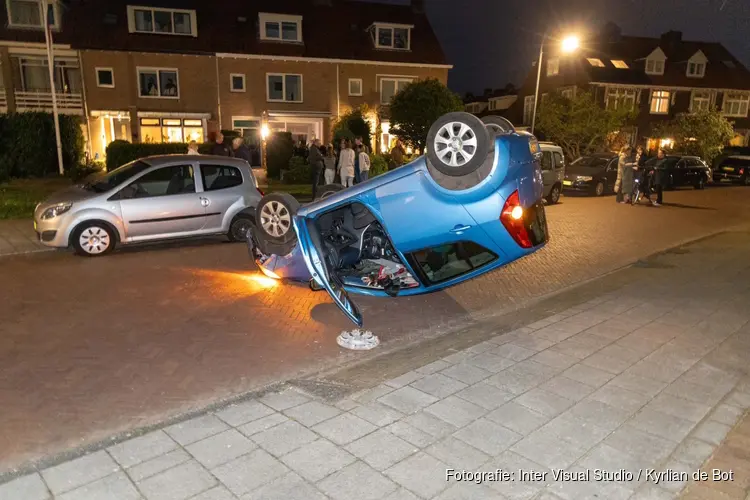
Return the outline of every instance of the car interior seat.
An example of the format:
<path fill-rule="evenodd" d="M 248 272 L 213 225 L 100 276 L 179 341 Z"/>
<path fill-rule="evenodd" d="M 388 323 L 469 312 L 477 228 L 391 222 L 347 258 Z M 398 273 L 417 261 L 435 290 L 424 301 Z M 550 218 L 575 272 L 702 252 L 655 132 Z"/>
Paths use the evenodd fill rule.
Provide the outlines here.
<path fill-rule="evenodd" d="M 176 194 L 183 192 L 184 188 L 184 178 L 181 172 L 176 172 L 172 177 L 169 182 L 166 193 L 167 195 Z"/>

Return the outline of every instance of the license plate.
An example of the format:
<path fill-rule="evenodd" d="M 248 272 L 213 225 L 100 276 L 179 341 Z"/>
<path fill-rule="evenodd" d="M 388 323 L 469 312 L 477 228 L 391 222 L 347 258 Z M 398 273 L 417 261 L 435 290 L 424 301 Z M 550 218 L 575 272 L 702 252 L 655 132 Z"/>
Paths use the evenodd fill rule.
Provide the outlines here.
<path fill-rule="evenodd" d="M 734 170 L 734 168 L 732 167 L 723 167 L 723 170 L 729 172 L 733 172 Z"/>
<path fill-rule="evenodd" d="M 573 183 L 573 182 L 568 180 L 564 180 L 563 183 L 563 185 L 567 186 L 571 186 Z"/>

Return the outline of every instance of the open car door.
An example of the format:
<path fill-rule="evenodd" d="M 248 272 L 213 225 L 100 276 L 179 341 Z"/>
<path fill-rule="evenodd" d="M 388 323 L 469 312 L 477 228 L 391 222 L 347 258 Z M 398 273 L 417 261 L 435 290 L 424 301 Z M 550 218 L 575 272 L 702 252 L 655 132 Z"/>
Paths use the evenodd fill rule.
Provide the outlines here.
<path fill-rule="evenodd" d="M 294 223 L 303 257 L 314 279 L 325 288 L 339 308 L 359 327 L 363 326 L 362 316 L 358 307 L 350 298 L 343 285 L 326 257 L 326 250 L 315 224 L 314 220 L 300 216 L 294 216 Z"/>

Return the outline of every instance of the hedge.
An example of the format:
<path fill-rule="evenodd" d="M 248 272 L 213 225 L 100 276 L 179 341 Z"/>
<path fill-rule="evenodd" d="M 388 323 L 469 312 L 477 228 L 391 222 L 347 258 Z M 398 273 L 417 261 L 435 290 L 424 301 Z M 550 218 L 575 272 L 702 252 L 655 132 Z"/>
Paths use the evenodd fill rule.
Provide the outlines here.
<path fill-rule="evenodd" d="M 168 154 L 186 154 L 188 149 L 188 144 L 184 143 L 132 143 L 122 140 L 115 140 L 108 145 L 106 149 L 106 168 L 108 172 L 132 161 L 148 156 Z M 212 143 L 204 143 L 199 145 L 199 152 L 202 154 L 209 154 L 212 146 Z"/>
<path fill-rule="evenodd" d="M 36 112 L 0 114 L 0 182 L 12 178 L 41 177 L 59 172 L 54 124 L 52 113 Z M 64 171 L 69 172 L 77 167 L 83 158 L 84 140 L 80 116 L 59 115 L 60 130 Z"/>
<path fill-rule="evenodd" d="M 294 145 L 291 132 L 276 132 L 267 140 L 267 160 L 268 178 L 273 179 L 280 179 L 281 171 L 287 169 L 294 152 Z"/>

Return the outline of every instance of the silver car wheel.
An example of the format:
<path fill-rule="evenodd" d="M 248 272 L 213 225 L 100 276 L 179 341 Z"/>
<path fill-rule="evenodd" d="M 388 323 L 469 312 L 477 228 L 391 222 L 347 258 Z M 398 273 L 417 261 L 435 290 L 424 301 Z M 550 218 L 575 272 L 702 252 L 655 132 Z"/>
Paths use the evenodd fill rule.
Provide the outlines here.
<path fill-rule="evenodd" d="M 475 155 L 477 148 L 477 139 L 472 129 L 466 124 L 459 122 L 449 122 L 441 127 L 435 137 L 433 146 L 436 154 L 439 160 L 446 165 L 453 167 L 459 167 L 469 162 Z"/>
<path fill-rule="evenodd" d="M 262 207 L 261 214 L 261 225 L 268 234 L 274 237 L 280 237 L 288 233 L 291 227 L 291 216 L 288 210 L 283 204 L 276 201 L 271 201 Z"/>
<path fill-rule="evenodd" d="M 104 229 L 97 226 L 90 226 L 83 230 L 79 238 L 80 247 L 87 253 L 93 255 L 97 255 L 103 253 L 109 248 L 111 243 L 109 233 Z"/>

